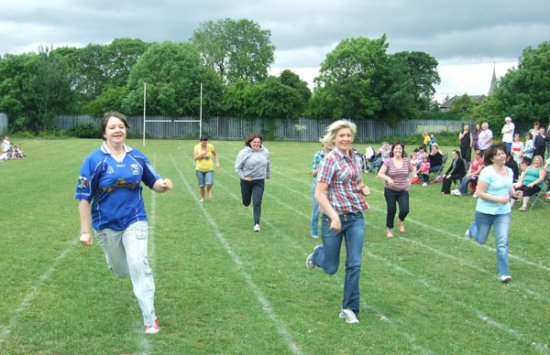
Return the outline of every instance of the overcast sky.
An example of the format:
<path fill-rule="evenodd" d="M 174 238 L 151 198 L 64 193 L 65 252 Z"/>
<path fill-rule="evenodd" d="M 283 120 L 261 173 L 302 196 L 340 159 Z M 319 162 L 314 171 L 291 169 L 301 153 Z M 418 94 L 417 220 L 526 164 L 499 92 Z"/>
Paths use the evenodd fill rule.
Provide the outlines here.
<path fill-rule="evenodd" d="M 37 51 L 40 46 L 84 46 L 89 43 L 104 44 L 121 37 L 138 38 L 148 42 L 174 41 L 186 42 L 203 21 L 226 18 L 254 20 L 263 29 L 271 31 L 271 40 L 276 49 L 272 73 L 277 74 L 284 69 L 291 69 L 303 79 L 311 83 L 326 55 L 343 39 L 361 36 L 377 38 L 386 33 L 390 53 L 401 51 L 423 51 L 435 57 L 439 64 L 441 83 L 437 88 L 436 98 L 440 101 L 446 96 L 467 94 L 478 95 L 487 93 L 494 67 L 499 78 L 510 68 L 517 67 L 518 58 L 527 46 L 536 47 L 544 41 L 550 40 L 550 0 L 464 0 L 460 1 L 440 0 L 238 0 L 18 0 L 0 0 L 0 55 Z"/>

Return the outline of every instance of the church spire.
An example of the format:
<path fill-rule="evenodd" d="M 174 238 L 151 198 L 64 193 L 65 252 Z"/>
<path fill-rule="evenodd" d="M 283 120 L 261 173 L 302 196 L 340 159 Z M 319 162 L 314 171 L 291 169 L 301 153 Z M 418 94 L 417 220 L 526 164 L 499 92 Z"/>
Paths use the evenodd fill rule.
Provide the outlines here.
<path fill-rule="evenodd" d="M 497 86 L 496 67 L 496 63 L 494 62 L 493 72 L 491 81 L 490 86 L 488 93 L 488 96 L 492 95 Z"/>

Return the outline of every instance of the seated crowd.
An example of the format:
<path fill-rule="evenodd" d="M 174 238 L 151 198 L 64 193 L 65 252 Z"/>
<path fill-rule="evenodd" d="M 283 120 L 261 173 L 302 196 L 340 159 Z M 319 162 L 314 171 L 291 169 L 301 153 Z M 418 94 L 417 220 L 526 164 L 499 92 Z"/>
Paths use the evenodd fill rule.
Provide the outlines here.
<path fill-rule="evenodd" d="M 430 183 L 430 175 L 435 174 L 431 182 L 442 182 L 440 195 L 447 195 L 462 196 L 467 195 L 469 190 L 477 198 L 476 189 L 477 181 L 481 171 L 484 167 L 483 151 L 475 149 L 472 161 L 467 157 L 462 157 L 459 150 L 453 150 L 450 155 L 451 161 L 444 173 L 442 172 L 446 165 L 446 159 L 437 143 L 432 143 L 429 154 L 423 142 L 413 152 L 410 157 L 410 163 L 415 174 L 411 183 L 418 183 L 425 187 Z M 526 211 L 531 197 L 545 190 L 545 184 L 550 184 L 550 155 L 545 164 L 542 155 L 533 155 L 530 142 L 526 143 L 527 148 L 519 141 L 520 134 L 514 136 L 514 143 L 507 155 L 506 166 L 512 170 L 513 174 L 514 189 L 522 191 L 520 211 Z M 371 152 L 364 171 L 370 173 L 378 169 L 388 157 L 391 145 L 385 141 L 375 155 L 371 146 L 367 148 Z M 532 140 L 531 133 L 527 133 L 527 138 Z M 452 183 L 456 183 L 456 188 L 451 190 Z M 550 199 L 550 191 L 544 197 Z M 512 200 L 512 207 L 516 200 Z"/>
<path fill-rule="evenodd" d="M 14 159 L 22 159 L 24 156 L 22 149 L 20 145 L 14 145 L 14 144 L 10 142 L 9 136 L 6 135 L 3 140 L 2 143 L 2 152 L 0 155 L 0 161 Z"/>

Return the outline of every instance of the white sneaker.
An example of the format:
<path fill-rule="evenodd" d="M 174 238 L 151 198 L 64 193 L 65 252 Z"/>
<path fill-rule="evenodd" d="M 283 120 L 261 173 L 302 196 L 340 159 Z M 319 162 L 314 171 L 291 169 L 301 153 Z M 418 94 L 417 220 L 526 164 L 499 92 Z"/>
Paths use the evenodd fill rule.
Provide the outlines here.
<path fill-rule="evenodd" d="M 425 187 L 429 185 L 425 182 L 426 183 L 422 183 L 422 186 Z"/>
<path fill-rule="evenodd" d="M 351 324 L 359 323 L 359 321 L 356 316 L 356 315 L 352 310 L 348 309 L 342 309 L 341 314 L 338 316 L 346 321 L 346 323 Z"/>
<path fill-rule="evenodd" d="M 451 194 L 459 197 L 460 196 L 462 196 L 462 193 L 458 190 L 453 190 L 455 191 L 451 192 Z"/>
<path fill-rule="evenodd" d="M 473 197 L 473 198 L 477 198 L 478 196 L 477 192 L 474 192 Z"/>
<path fill-rule="evenodd" d="M 255 224 L 253 229 L 255 233 L 256 232 L 260 232 L 260 226 L 259 224 Z"/>
<path fill-rule="evenodd" d="M 467 240 L 471 239 L 471 235 L 469 229 L 469 227 L 465 232 L 464 234 L 464 238 Z"/>
<path fill-rule="evenodd" d="M 313 262 L 313 260 L 312 259 L 315 252 L 318 248 L 322 247 L 322 244 L 320 244 L 315 247 L 311 253 L 307 256 L 306 261 L 306 268 L 309 270 L 311 270 L 315 268 L 316 266 Z"/>
<path fill-rule="evenodd" d="M 502 275 L 498 277 L 499 281 L 503 283 L 506 283 L 512 280 L 511 276 L 507 275 Z"/>

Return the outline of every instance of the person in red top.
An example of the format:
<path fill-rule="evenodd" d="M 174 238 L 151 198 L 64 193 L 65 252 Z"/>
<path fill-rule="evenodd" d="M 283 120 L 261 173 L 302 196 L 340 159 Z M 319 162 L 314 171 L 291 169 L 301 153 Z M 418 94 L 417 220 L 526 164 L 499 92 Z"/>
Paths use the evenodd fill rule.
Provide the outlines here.
<path fill-rule="evenodd" d="M 405 233 L 404 221 L 409 212 L 409 195 L 408 191 L 411 177 L 414 172 L 413 167 L 409 164 L 409 160 L 405 156 L 404 146 L 401 142 L 397 142 L 392 145 L 391 149 L 390 158 L 385 161 L 378 174 L 378 177 L 384 180 L 384 194 L 387 204 L 386 228 L 387 226 L 386 237 L 393 238 L 393 231 L 395 215 L 397 210 L 397 204 L 399 204 L 398 229 L 400 233 Z"/>
<path fill-rule="evenodd" d="M 359 314 L 360 302 L 359 284 L 361 269 L 363 243 L 365 236 L 365 225 L 363 213 L 368 207 L 364 197 L 369 194 L 369 190 L 362 180 L 362 160 L 359 154 L 351 149 L 356 129 L 355 123 L 345 120 L 340 120 L 333 123 L 327 128 L 326 133 L 322 139 L 322 144 L 329 144 L 335 147 L 319 164 L 315 197 L 323 213 L 322 222 L 322 236 L 323 244 L 316 246 L 311 254 L 306 258 L 306 267 L 311 270 L 318 266 L 327 274 L 333 274 L 337 272 L 339 265 L 340 252 L 342 241 L 346 243 L 346 266 L 344 286 L 344 294 L 340 316 L 348 323 L 358 323 L 357 315 Z"/>
<path fill-rule="evenodd" d="M 451 194 L 457 196 L 461 196 L 467 193 L 467 189 L 470 183 L 473 182 L 477 183 L 478 178 L 481 170 L 484 166 L 484 161 L 479 150 L 474 151 L 474 158 L 470 165 L 469 171 L 466 176 L 462 179 L 460 184 L 458 188 L 452 191 L 451 190 Z"/>

